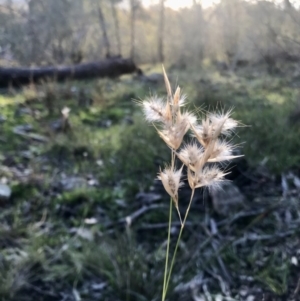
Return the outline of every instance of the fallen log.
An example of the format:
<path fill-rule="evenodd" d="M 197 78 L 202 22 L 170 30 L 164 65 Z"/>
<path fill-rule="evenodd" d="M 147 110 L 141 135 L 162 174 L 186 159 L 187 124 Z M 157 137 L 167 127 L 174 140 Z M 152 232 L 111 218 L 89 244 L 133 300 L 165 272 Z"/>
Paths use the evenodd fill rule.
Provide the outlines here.
<path fill-rule="evenodd" d="M 70 66 L 59 66 L 27 68 L 23 67 L 5 68 L 0 68 L 0 88 L 13 87 L 18 87 L 33 83 L 39 83 L 46 80 L 54 80 L 58 82 L 72 79 L 74 80 L 78 80 L 94 78 L 101 78 L 105 77 L 114 78 L 124 74 L 128 74 L 139 71 L 138 69 L 132 60 L 120 58 L 110 58 L 101 61 L 86 63 Z"/>

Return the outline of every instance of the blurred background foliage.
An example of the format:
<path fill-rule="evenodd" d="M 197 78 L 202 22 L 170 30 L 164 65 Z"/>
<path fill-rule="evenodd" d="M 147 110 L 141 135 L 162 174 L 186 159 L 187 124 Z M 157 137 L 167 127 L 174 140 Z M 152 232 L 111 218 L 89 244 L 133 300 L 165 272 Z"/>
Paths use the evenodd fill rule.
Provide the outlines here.
<path fill-rule="evenodd" d="M 0 0 L 0 71 L 8 67 L 36 67 L 71 65 L 120 57 L 133 59 L 142 72 L 117 78 L 58 82 L 51 79 L 21 87 L 8 87 L 0 91 L 0 301 L 51 300 L 113 300 L 139 301 L 160 300 L 166 242 L 168 211 L 168 197 L 155 177 L 159 168 L 169 161 L 169 149 L 164 145 L 153 127 L 146 124 L 137 102 L 151 95 L 166 97 L 161 65 L 165 66 L 173 87 L 179 84 L 188 99 L 188 108 L 204 111 L 233 109 L 233 117 L 240 121 L 240 126 L 232 138 L 245 157 L 225 167 L 231 171 L 230 180 L 218 194 L 199 191 L 195 199 L 179 251 L 170 288 L 169 300 L 297 300 L 299 294 L 300 230 L 300 122 L 300 6 L 297 0 L 258 1 L 234 0 L 153 1 L 123 0 Z M 185 208 L 190 191 L 182 187 L 180 194 L 180 209 Z M 176 239 L 179 227 L 174 213 L 174 223 L 172 227 L 172 244 Z M 61 114 L 65 106 L 71 110 L 67 115 Z"/>
<path fill-rule="evenodd" d="M 299 13 L 297 1 L 288 0 L 280 1 L 253 1 L 233 0 L 211 1 L 207 0 L 190 2 L 180 1 L 151 1 L 146 3 L 139 0 L 98 0 L 61 0 L 57 1 L 37 0 L 1 0 L 0 13 L 0 50 L 1 56 L 6 64 L 27 65 L 42 65 L 72 63 L 83 61 L 97 60 L 107 55 L 121 55 L 125 57 L 133 56 L 137 64 L 158 62 L 164 59 L 169 63 L 184 66 L 201 62 L 206 59 L 228 63 L 234 68 L 236 64 L 262 61 L 271 65 L 282 59 L 295 59 L 299 52 Z M 174 10 L 180 3 L 183 8 Z"/>

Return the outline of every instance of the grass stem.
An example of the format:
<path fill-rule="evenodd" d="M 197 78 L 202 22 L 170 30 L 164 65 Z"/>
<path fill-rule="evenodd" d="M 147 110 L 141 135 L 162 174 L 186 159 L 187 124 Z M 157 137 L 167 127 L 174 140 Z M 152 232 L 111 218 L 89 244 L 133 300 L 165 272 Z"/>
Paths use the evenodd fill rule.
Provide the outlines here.
<path fill-rule="evenodd" d="M 171 263 L 170 269 L 169 272 L 167 279 L 166 285 L 164 290 L 165 292 L 163 299 L 163 301 L 164 301 L 167 291 L 174 264 L 177 252 L 177 251 L 182 234 L 185 224 L 188 214 L 190 210 L 191 205 L 194 195 L 195 189 L 193 189 L 191 194 L 191 198 L 190 199 L 189 204 L 186 211 L 182 225 L 179 233 L 175 248 Z"/>
<path fill-rule="evenodd" d="M 167 242 L 166 257 L 165 264 L 164 277 L 163 288 L 162 297 L 162 301 L 166 300 L 165 299 L 166 293 L 166 289 L 168 269 L 169 254 L 170 242 L 171 225 L 172 221 L 172 205 L 173 201 L 171 196 L 170 199 L 170 204 L 169 215 L 168 234 Z M 171 152 L 171 159 L 172 169 L 174 168 L 175 160 L 175 154 L 173 150 Z"/>

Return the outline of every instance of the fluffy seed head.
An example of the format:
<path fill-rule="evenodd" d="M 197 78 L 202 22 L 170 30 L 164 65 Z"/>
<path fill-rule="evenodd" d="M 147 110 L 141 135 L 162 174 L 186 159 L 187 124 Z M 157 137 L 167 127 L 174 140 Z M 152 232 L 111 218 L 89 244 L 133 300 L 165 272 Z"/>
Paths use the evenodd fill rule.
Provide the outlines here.
<path fill-rule="evenodd" d="M 143 102 L 142 101 L 142 106 L 145 117 L 148 122 L 164 122 L 167 118 L 168 120 L 168 114 L 166 104 L 161 98 L 156 97 L 152 97 L 147 100 Z"/>
<path fill-rule="evenodd" d="M 217 139 L 221 133 L 228 136 L 239 123 L 230 117 L 230 111 L 226 113 L 210 113 L 202 120 L 201 124 L 196 125 L 192 123 L 191 127 L 197 140 L 205 147 L 212 141 Z"/>
<path fill-rule="evenodd" d="M 214 189 L 219 187 L 221 182 L 224 181 L 224 178 L 227 173 L 225 173 L 215 166 L 211 166 L 213 167 L 205 167 L 199 171 L 195 172 L 188 170 L 188 181 L 191 188 L 194 189 L 202 187 L 207 187 L 210 189 Z"/>
<path fill-rule="evenodd" d="M 230 117 L 231 113 L 231 111 L 229 111 L 225 113 L 210 113 L 209 116 L 208 116 L 212 124 L 218 125 L 219 124 L 221 125 L 222 123 L 221 133 L 228 136 L 238 125 L 238 122 Z"/>
<path fill-rule="evenodd" d="M 191 124 L 191 128 L 193 132 L 193 134 L 201 144 L 201 145 L 205 147 L 208 144 L 212 137 L 211 131 L 209 125 L 206 120 L 203 120 L 201 125 L 197 124 Z"/>
<path fill-rule="evenodd" d="M 193 113 L 185 111 L 186 112 L 184 112 L 180 114 L 182 115 L 178 116 L 179 122 L 182 120 L 186 120 L 186 121 L 189 125 L 193 125 L 197 123 L 197 118 Z"/>
<path fill-rule="evenodd" d="M 177 88 L 172 99 L 171 98 L 172 112 L 174 117 L 179 116 L 181 115 L 180 108 L 181 107 L 185 105 L 186 100 L 186 96 L 180 94 L 180 87 L 177 87 Z"/>
<path fill-rule="evenodd" d="M 180 181 L 182 170 L 182 168 L 178 170 L 172 169 L 171 167 L 167 167 L 169 168 L 165 168 L 162 172 L 161 170 L 158 175 L 158 179 L 161 180 L 164 187 L 167 192 L 172 198 L 174 202 L 176 207 L 178 206 L 178 192 L 179 188 L 183 185 Z"/>
<path fill-rule="evenodd" d="M 188 181 L 191 188 L 194 189 L 207 186 L 210 189 L 218 188 L 224 179 L 225 173 L 216 166 L 211 166 L 210 163 L 234 159 L 239 156 L 232 155 L 234 147 L 224 139 L 231 134 L 238 125 L 238 122 L 231 118 L 231 111 L 214 113 L 208 113 L 198 124 L 196 115 L 180 108 L 185 104 L 185 96 L 182 96 L 180 87 L 177 87 L 174 94 L 164 68 L 163 69 L 164 80 L 167 92 L 167 96 L 166 100 L 156 97 L 152 97 L 142 103 L 143 110 L 147 121 L 158 124 L 156 128 L 159 135 L 170 148 L 175 151 L 177 156 L 188 168 Z M 165 189 L 172 198 L 178 209 L 178 189 L 182 184 L 180 180 L 182 168 L 180 170 L 176 170 L 172 167 L 159 172 L 158 177 L 162 182 Z M 184 136 L 190 128 L 194 135 L 199 142 L 186 145 L 181 151 L 177 151 L 181 146 Z M 171 165 L 174 166 L 174 160 Z"/>
<path fill-rule="evenodd" d="M 234 146 L 229 143 L 230 142 L 218 140 L 214 142 L 213 148 L 209 157 L 208 162 L 218 162 L 230 160 L 242 156 L 236 156 L 232 155 L 232 152 L 234 148 Z"/>
<path fill-rule="evenodd" d="M 201 159 L 203 155 L 204 150 L 203 148 L 198 146 L 196 143 L 191 143 L 193 144 L 187 144 L 177 155 L 180 160 L 188 167 L 192 170 L 195 171 L 197 164 Z"/>
<path fill-rule="evenodd" d="M 177 117 L 176 121 L 173 125 L 169 126 L 167 126 L 162 130 L 157 132 L 167 145 L 175 150 L 177 150 L 180 146 L 183 140 L 183 138 L 186 133 L 189 129 L 190 127 L 190 123 L 193 118 L 190 114 L 187 113 L 179 117 Z"/>

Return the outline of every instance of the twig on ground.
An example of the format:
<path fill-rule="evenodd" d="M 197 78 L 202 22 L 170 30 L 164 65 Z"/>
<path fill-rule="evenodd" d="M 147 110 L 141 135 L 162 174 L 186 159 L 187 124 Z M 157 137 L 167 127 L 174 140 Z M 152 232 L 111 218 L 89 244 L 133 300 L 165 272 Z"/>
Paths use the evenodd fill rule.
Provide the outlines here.
<path fill-rule="evenodd" d="M 143 215 L 149 211 L 158 209 L 159 208 L 166 208 L 166 206 L 162 204 L 153 204 L 149 206 L 142 206 L 141 208 L 129 215 L 120 219 L 116 222 L 111 222 L 106 224 L 105 227 L 107 229 L 117 225 L 131 225 L 133 221 L 134 221 L 139 217 Z"/>
<path fill-rule="evenodd" d="M 293 294 L 294 298 L 298 296 L 296 295 L 299 295 L 300 291 L 300 279 L 299 277 L 298 282 L 296 288 L 297 289 L 295 289 Z"/>

